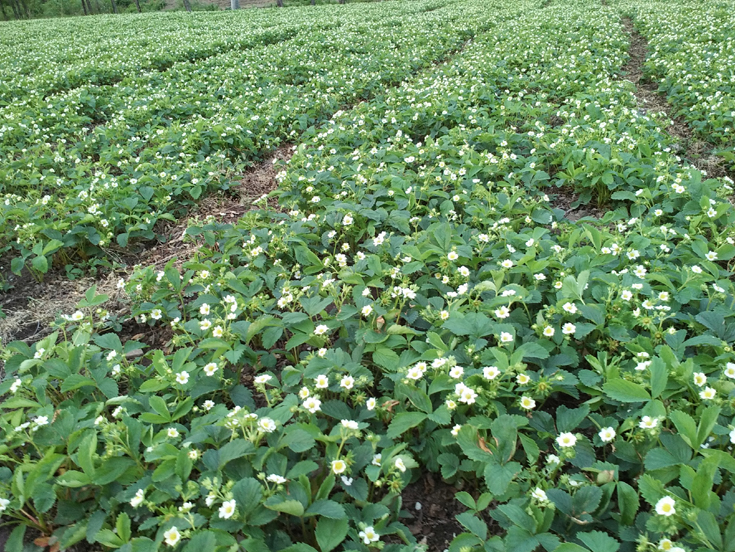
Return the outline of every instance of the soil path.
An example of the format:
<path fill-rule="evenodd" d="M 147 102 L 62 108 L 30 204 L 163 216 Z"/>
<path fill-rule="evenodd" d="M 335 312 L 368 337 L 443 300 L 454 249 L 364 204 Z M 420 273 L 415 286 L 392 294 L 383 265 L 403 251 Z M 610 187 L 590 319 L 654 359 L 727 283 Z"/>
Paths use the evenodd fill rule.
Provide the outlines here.
<path fill-rule="evenodd" d="M 625 30 L 630 38 L 629 61 L 622 69 L 627 79 L 636 86 L 635 95 L 643 112 L 663 113 L 670 123 L 666 128 L 667 132 L 678 140 L 678 149 L 677 153 L 693 166 L 702 171 L 709 177 L 735 176 L 728 170 L 727 165 L 723 159 L 713 153 L 713 148 L 710 144 L 698 139 L 691 128 L 684 119 L 673 115 L 673 108 L 667 101 L 666 96 L 658 92 L 658 86 L 656 82 L 644 78 L 643 71 L 648 52 L 648 40 L 636 30 L 633 22 L 628 16 L 621 20 Z"/>
<path fill-rule="evenodd" d="M 265 159 L 234 179 L 239 183 L 224 193 L 213 194 L 206 197 L 182 220 L 155 229 L 161 239 L 137 245 L 143 249 L 137 253 L 127 250 L 109 253 L 111 258 L 116 257 L 121 266 L 117 270 L 108 271 L 96 277 L 87 276 L 70 281 L 64 269 L 56 269 L 46 274 L 42 282 L 36 282 L 30 274 L 25 271 L 19 276 L 7 274 L 8 283 L 14 287 L 8 292 L 0 295 L 0 309 L 6 316 L 0 320 L 0 345 L 19 340 L 34 343 L 52 332 L 50 325 L 59 313 L 70 314 L 76 310 L 76 305 L 92 285 L 97 285 L 97 293 L 109 295 L 110 301 L 103 306 L 114 316 L 121 317 L 129 313 L 129 306 L 124 296 L 117 288 L 117 282 L 131 274 L 135 265 L 152 266 L 161 269 L 171 260 L 176 259 L 177 266 L 190 259 L 201 245 L 193 241 L 184 239 L 184 231 L 196 221 L 213 217 L 220 222 L 234 223 L 248 211 L 255 208 L 254 202 L 277 187 L 276 173 L 292 155 L 292 147 L 288 145 L 279 148 Z"/>
<path fill-rule="evenodd" d="M 11 291 L 0 295 L 0 311 L 6 316 L 0 319 L 0 347 L 18 339 L 33 344 L 52 332 L 49 325 L 59 313 L 71 314 L 88 288 L 96 284 L 98 293 L 107 294 L 112 300 L 103 306 L 113 315 L 120 317 L 129 313 L 129 307 L 116 287 L 117 282 L 130 274 L 135 265 L 163 267 L 168 261 L 175 259 L 178 266 L 193 256 L 200 245 L 184 240 L 184 232 L 194 219 L 203 219 L 210 215 L 222 222 L 236 222 L 246 212 L 253 208 L 252 202 L 277 187 L 275 161 L 289 161 L 291 154 L 290 148 L 282 146 L 270 157 L 242 175 L 240 185 L 227 191 L 229 195 L 213 194 L 205 197 L 188 216 L 172 225 L 156 229 L 156 233 L 163 236 L 161 241 L 148 243 L 142 252 L 129 249 L 109 252 L 109 258 L 118 262 L 122 268 L 112 271 L 107 271 L 96 277 L 85 277 L 71 281 L 63 269 L 53 270 L 46 274 L 43 282 L 36 282 L 26 270 L 20 277 L 9 273 L 9 260 L 0 259 L 0 272 L 5 273 Z M 468 39 L 453 50 L 448 51 L 411 77 L 411 81 L 426 72 L 436 70 L 437 66 L 448 63 L 465 49 L 472 39 Z M 340 106 L 339 111 L 353 108 L 351 104 Z M 403 82 L 381 89 L 385 90 L 403 85 Z M 0 379 L 4 373 L 0 366 Z"/>

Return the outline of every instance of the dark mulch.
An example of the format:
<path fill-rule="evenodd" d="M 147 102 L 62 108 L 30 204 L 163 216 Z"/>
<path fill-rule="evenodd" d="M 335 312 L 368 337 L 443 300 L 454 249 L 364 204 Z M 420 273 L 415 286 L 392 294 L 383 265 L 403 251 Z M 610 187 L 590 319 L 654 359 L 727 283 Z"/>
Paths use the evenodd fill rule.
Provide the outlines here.
<path fill-rule="evenodd" d="M 459 489 L 443 482 L 437 475 L 426 472 L 418 481 L 408 486 L 402 493 L 403 507 L 411 517 L 404 521 L 419 543 L 428 545 L 428 552 L 442 552 L 447 549 L 455 536 L 463 532 L 462 527 L 454 517 L 467 509 L 454 498 Z M 420 509 L 416 509 L 416 504 L 420 504 Z"/>
<path fill-rule="evenodd" d="M 552 196 L 551 207 L 564 211 L 566 219 L 572 222 L 575 222 L 585 217 L 601 218 L 605 214 L 605 209 L 594 207 L 590 205 L 582 205 L 571 207 L 578 201 L 579 197 L 570 187 L 561 187 Z"/>
<path fill-rule="evenodd" d="M 0 552 L 5 552 L 5 545 L 10 534 L 10 529 L 7 527 L 4 526 L 0 527 Z"/>

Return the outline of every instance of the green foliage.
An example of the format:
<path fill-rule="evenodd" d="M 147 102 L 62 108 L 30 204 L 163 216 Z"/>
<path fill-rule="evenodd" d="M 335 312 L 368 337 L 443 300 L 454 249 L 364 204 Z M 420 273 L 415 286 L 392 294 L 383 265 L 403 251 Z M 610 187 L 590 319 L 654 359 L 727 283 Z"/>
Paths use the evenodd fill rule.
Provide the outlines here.
<path fill-rule="evenodd" d="M 468 509 L 456 517 L 463 529 L 449 551 L 596 551 L 730 549 L 735 535 L 735 421 L 735 329 L 731 275 L 735 218 L 727 182 L 681 164 L 656 119 L 641 115 L 629 85 L 615 80 L 629 46 L 613 10 L 582 0 L 545 7 L 521 0 L 508 4 L 467 1 L 455 4 L 421 2 L 368 9 L 353 25 L 326 18 L 312 38 L 275 16 L 268 45 L 250 42 L 247 51 L 220 46 L 214 59 L 189 53 L 156 76 L 155 88 L 176 82 L 183 98 L 200 98 L 208 120 L 175 111 L 193 105 L 168 96 L 94 135 L 150 123 L 151 143 L 168 151 L 139 143 L 122 156 L 149 155 L 137 186 L 107 193 L 117 210 L 136 193 L 147 217 L 155 195 L 179 187 L 192 199 L 223 183 L 214 178 L 195 192 L 189 171 L 215 168 L 234 170 L 233 143 L 254 159 L 290 135 L 299 140 L 288 163 L 279 166 L 276 210 L 264 201 L 233 223 L 193 220 L 184 237 L 198 246 L 189 261 L 139 269 L 122 283 L 140 334 L 168 331 L 167 343 L 152 346 L 123 339 L 101 309 L 109 298 L 92 287 L 73 314 L 60 317 L 53 333 L 35 344 L 12 343 L 3 351 L 6 379 L 0 386 L 0 504 L 14 528 L 8 549 L 21 549 L 27 525 L 67 547 L 83 540 L 119 550 L 315 551 L 352 550 L 414 551 L 422 546 L 408 529 L 401 493 L 428 470 L 465 489 L 455 497 Z M 552 184 L 593 191 L 610 165 L 615 176 L 608 211 L 599 219 L 569 220 L 546 194 Z M 242 84 L 267 91 L 268 121 L 236 118 L 258 102 L 213 97 L 212 79 L 233 91 Z M 98 162 L 108 170 L 96 183 L 124 181 L 138 170 L 112 156 Z M 60 249 L 28 253 L 24 263 L 68 249 L 64 236 L 48 232 L 36 242 Z M 243 60 L 258 59 L 269 81 L 245 81 Z M 428 68 L 471 36 L 473 40 L 447 63 Z M 30 83 L 20 77 L 0 92 L 11 96 Z M 113 86 L 103 103 L 84 95 L 86 106 L 113 105 Z M 40 80 L 38 102 L 59 83 Z M 313 59 L 313 75 L 300 72 L 298 59 Z M 43 217 L 52 226 L 70 218 L 78 204 L 65 217 Z M 303 120 L 289 112 L 320 106 Z M 333 53 L 349 45 L 356 50 L 342 57 Z M 383 9 L 395 17 L 372 21 Z M 69 81 L 88 78 L 69 70 Z M 127 140 L 103 150 L 111 155 Z"/>

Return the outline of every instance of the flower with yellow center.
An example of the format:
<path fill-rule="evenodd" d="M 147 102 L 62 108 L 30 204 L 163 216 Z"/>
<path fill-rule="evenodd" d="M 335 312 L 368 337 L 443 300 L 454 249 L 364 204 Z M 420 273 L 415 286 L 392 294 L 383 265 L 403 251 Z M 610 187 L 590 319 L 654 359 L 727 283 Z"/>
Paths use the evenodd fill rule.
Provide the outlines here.
<path fill-rule="evenodd" d="M 270 418 L 265 417 L 258 420 L 257 426 L 259 430 L 268 433 L 275 431 L 276 427 L 275 421 Z"/>
<path fill-rule="evenodd" d="M 612 427 L 608 427 L 602 429 L 598 434 L 600 438 L 603 442 L 610 442 L 614 440 L 616 435 L 615 431 Z"/>
<path fill-rule="evenodd" d="M 173 547 L 177 545 L 181 538 L 181 535 L 176 527 L 173 527 L 165 532 L 164 533 L 164 538 L 167 545 Z"/>
<path fill-rule="evenodd" d="M 370 545 L 370 544 L 379 540 L 380 536 L 374 529 L 372 526 L 370 526 L 359 532 L 359 536 L 363 541 L 364 545 Z"/>
<path fill-rule="evenodd" d="M 225 501 L 219 509 L 219 517 L 222 519 L 228 519 L 232 517 L 236 510 L 236 502 L 234 499 L 229 501 Z"/>
<path fill-rule="evenodd" d="M 331 466 L 333 473 L 338 475 L 343 473 L 346 471 L 347 467 L 346 463 L 343 460 L 339 459 L 331 462 Z"/>
<path fill-rule="evenodd" d="M 575 435 L 571 433 L 566 432 L 559 435 L 556 440 L 557 444 L 561 447 L 566 448 L 575 446 L 577 439 Z"/>
<path fill-rule="evenodd" d="M 529 410 L 535 408 L 536 404 L 535 400 L 529 397 L 525 396 L 523 396 L 520 401 L 520 405 L 522 409 Z"/>
<path fill-rule="evenodd" d="M 656 503 L 655 508 L 656 513 L 660 515 L 668 517 L 676 513 L 675 504 L 675 500 L 671 497 L 667 496 L 662 498 Z"/>

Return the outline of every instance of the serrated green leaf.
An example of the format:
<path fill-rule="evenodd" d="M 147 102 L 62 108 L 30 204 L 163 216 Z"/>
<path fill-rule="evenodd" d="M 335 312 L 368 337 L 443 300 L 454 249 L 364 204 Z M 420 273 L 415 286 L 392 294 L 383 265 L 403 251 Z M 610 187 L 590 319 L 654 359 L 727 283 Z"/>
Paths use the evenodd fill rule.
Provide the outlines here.
<path fill-rule="evenodd" d="M 332 519 L 322 517 L 317 523 L 315 535 L 320 548 L 321 552 L 330 552 L 343 542 L 347 534 L 349 527 L 348 518 L 336 519 Z"/>
<path fill-rule="evenodd" d="M 614 400 L 627 403 L 632 402 L 643 402 L 651 400 L 650 394 L 641 385 L 622 379 L 615 379 L 607 382 L 603 386 L 603 390 L 607 396 Z"/>

